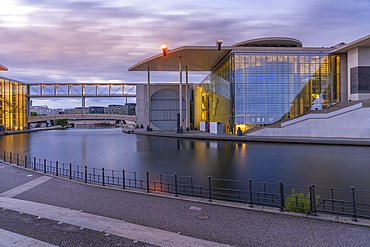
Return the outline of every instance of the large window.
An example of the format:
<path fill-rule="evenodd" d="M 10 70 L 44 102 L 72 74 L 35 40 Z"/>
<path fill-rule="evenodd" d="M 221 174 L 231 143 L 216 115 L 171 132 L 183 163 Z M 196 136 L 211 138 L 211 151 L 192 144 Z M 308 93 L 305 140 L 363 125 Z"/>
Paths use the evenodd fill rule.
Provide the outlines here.
<path fill-rule="evenodd" d="M 202 121 L 222 121 L 226 127 L 225 131 L 231 132 L 233 128 L 245 130 L 255 126 L 271 124 L 284 118 L 295 118 L 311 110 L 318 110 L 323 109 L 340 100 L 340 60 L 339 56 L 327 54 L 273 53 L 232 53 L 214 69 L 202 83 Z"/>
<path fill-rule="evenodd" d="M 228 57 L 223 60 L 217 68 L 208 75 L 202 83 L 202 121 L 223 122 L 224 131 L 229 132 L 234 122 L 233 109 L 233 67 L 233 56 L 229 55 Z"/>
<path fill-rule="evenodd" d="M 8 79 L 0 78 L 0 127 L 6 131 L 12 131 L 23 130 L 27 128 L 27 119 L 26 115 L 27 111 L 27 86 L 17 82 Z"/>

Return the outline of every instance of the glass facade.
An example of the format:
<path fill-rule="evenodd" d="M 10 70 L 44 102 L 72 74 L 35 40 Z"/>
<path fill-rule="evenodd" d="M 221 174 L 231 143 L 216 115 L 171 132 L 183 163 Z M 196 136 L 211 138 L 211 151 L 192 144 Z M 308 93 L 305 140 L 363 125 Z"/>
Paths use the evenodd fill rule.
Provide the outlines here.
<path fill-rule="evenodd" d="M 27 85 L 18 82 L 13 80 L 0 77 L 0 129 L 3 131 L 12 131 L 23 130 L 27 129 Z"/>
<path fill-rule="evenodd" d="M 202 90 L 202 106 L 201 121 L 223 122 L 225 132 L 229 132 L 231 127 L 234 123 L 233 114 L 233 96 L 234 73 L 233 75 L 234 67 L 234 56 L 230 55 L 222 61 L 216 69 L 209 74 L 201 84 Z"/>
<path fill-rule="evenodd" d="M 321 110 L 340 100 L 340 59 L 338 55 L 327 54 L 285 53 L 233 53 L 214 69 L 202 83 L 202 92 L 205 96 L 203 113 L 206 121 L 221 121 L 229 127 L 224 130 L 231 133 L 231 126 L 245 130 L 257 126 L 270 124 L 285 118 L 295 118 L 311 110 Z"/>

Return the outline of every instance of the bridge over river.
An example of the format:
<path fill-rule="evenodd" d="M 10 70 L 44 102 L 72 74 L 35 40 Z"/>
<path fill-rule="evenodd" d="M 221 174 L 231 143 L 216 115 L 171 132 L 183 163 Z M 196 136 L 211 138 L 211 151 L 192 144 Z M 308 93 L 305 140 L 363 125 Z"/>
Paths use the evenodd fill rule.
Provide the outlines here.
<path fill-rule="evenodd" d="M 57 115 L 38 116 L 34 116 L 28 117 L 28 123 L 35 123 L 50 120 L 64 119 L 73 120 L 111 120 L 122 121 L 122 120 L 135 122 L 136 124 L 136 116 L 128 115 L 123 115 L 103 114 L 83 114 L 85 115 L 79 114 L 59 114 Z"/>

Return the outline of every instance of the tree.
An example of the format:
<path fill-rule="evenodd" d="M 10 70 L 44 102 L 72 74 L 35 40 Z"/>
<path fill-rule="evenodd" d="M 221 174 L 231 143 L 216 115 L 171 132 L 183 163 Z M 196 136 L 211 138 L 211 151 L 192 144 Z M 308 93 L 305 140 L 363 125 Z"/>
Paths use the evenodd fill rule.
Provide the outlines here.
<path fill-rule="evenodd" d="M 55 125 L 61 125 L 63 127 L 67 126 L 69 122 L 68 123 L 68 119 L 58 119 L 56 120 L 55 121 Z"/>
<path fill-rule="evenodd" d="M 37 116 L 37 112 L 31 112 L 31 116 Z"/>

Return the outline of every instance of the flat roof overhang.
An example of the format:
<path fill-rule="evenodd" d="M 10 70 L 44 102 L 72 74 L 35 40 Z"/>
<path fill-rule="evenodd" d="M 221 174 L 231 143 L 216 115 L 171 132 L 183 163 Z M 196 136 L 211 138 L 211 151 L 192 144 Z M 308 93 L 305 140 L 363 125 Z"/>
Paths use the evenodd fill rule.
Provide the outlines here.
<path fill-rule="evenodd" d="M 182 61 L 182 70 L 188 69 L 188 71 L 211 71 L 232 49 L 232 47 L 227 47 L 223 46 L 219 52 L 216 46 L 184 46 L 171 50 L 167 51 L 166 57 L 162 53 L 142 61 L 134 65 L 127 70 L 130 71 L 148 71 L 148 69 L 151 71 L 179 71 L 179 58 L 181 55 Z"/>
<path fill-rule="evenodd" d="M 9 69 L 4 66 L 0 64 L 0 71 L 9 71 L 7 70 Z"/>
<path fill-rule="evenodd" d="M 345 45 L 342 46 L 332 51 L 332 53 L 343 53 L 347 52 L 352 49 L 359 47 L 368 46 L 370 46 L 370 35 L 369 35 L 362 38 Z"/>

